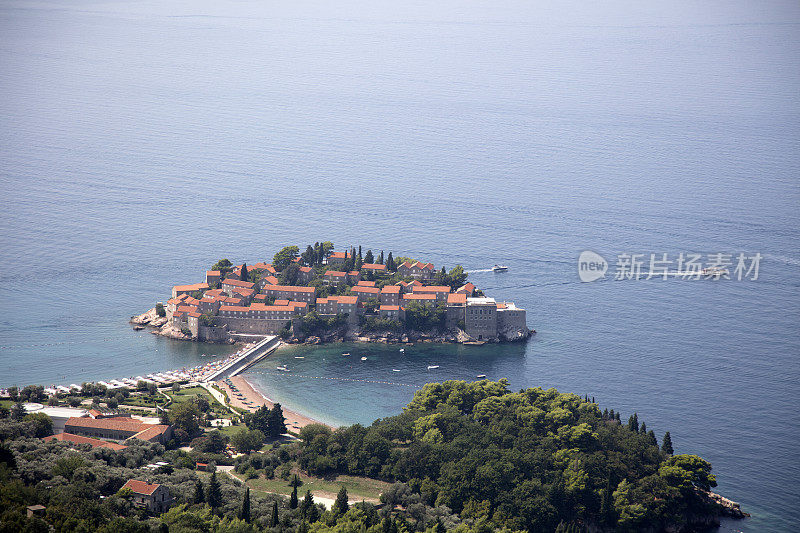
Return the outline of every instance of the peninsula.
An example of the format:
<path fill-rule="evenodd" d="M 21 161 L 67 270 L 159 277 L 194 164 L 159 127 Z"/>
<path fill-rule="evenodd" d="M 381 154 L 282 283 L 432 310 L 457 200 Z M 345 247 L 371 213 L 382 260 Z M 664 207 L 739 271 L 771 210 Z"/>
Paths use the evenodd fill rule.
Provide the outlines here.
<path fill-rule="evenodd" d="M 381 253 L 376 257 L 370 249 L 363 256 L 361 246 L 335 252 L 333 243 L 327 241 L 307 246 L 302 254 L 298 246 L 286 246 L 275 254 L 271 263 L 233 265 L 228 259 L 220 259 L 205 274 L 205 282 L 174 286 L 165 306 L 161 301 L 151 310 L 130 320 L 137 327 L 150 326 L 159 334 L 173 338 L 209 342 L 249 341 L 255 336 L 278 335 L 286 342 L 317 343 L 340 340 L 387 342 L 408 342 L 423 341 L 471 343 L 476 344 L 525 340 L 533 333 L 526 324 L 526 311 L 511 302 L 498 302 L 467 281 L 467 274 L 459 264 L 449 271 L 443 267 L 437 270 L 433 263 Z"/>

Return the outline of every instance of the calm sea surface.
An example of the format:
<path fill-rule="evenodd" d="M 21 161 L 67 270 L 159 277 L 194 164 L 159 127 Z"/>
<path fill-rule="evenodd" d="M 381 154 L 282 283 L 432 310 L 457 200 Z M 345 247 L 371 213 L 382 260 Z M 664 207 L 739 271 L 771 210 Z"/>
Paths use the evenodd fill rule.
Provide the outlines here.
<path fill-rule="evenodd" d="M 449 378 L 508 377 L 513 387 L 542 386 L 594 396 L 600 406 L 637 414 L 659 437 L 669 429 L 678 452 L 697 453 L 713 462 L 720 492 L 742 503 L 753 519 L 724 525 L 724 530 L 791 531 L 800 523 L 800 417 L 796 405 L 800 372 L 800 4 L 793 2 L 404 2 L 160 2 L 0 0 L 0 184 L 5 197 L 0 219 L 0 386 L 115 378 L 197 364 L 231 349 L 170 341 L 129 329 L 127 319 L 166 298 L 171 284 L 196 282 L 216 259 L 266 261 L 282 245 L 331 239 L 341 248 L 353 243 L 476 271 L 507 263 L 509 273 L 474 272 L 470 279 L 492 296 L 522 305 L 538 335 L 526 344 L 491 347 L 416 346 L 401 354 L 396 347 L 354 345 L 284 350 L 249 373 L 271 397 L 335 423 L 367 422 L 398 412 L 421 383 Z M 594 250 L 613 264 L 621 253 L 762 253 L 758 281 L 611 281 L 579 283 L 575 261 L 582 250 Z M 294 372 L 275 374 L 281 362 Z"/>

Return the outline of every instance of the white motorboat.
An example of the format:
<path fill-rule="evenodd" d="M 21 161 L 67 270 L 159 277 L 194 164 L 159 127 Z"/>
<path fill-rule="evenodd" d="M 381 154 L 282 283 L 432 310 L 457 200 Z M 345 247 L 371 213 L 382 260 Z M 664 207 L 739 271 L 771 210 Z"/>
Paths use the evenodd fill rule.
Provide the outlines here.
<path fill-rule="evenodd" d="M 500 265 L 495 264 L 493 268 L 492 267 L 492 271 L 497 272 L 505 272 L 508 270 L 508 266 Z"/>
<path fill-rule="evenodd" d="M 427 368 L 428 370 L 433 369 L 438 369 L 439 367 L 439 365 L 429 365 Z"/>
<path fill-rule="evenodd" d="M 367 357 L 365 356 L 363 357 L 361 357 L 361 361 L 366 361 L 367 359 Z"/>
<path fill-rule="evenodd" d="M 479 375 L 475 376 L 478 378 L 486 378 L 486 375 L 485 374 L 481 374 Z"/>

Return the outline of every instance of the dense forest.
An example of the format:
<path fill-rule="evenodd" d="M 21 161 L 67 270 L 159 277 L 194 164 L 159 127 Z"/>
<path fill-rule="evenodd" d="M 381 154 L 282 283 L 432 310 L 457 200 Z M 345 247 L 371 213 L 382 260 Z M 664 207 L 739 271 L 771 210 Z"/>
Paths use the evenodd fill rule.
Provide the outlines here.
<path fill-rule="evenodd" d="M 424 385 L 400 415 L 376 421 L 369 428 L 358 425 L 333 430 L 321 425 L 306 426 L 296 441 L 279 440 L 234 458 L 225 452 L 226 437 L 215 430 L 193 440 L 191 451 L 147 443 L 134 444 L 121 451 L 40 439 L 47 429 L 41 417 L 0 412 L 0 532 L 243 532 L 298 533 L 319 532 L 364 533 L 481 533 L 521 531 L 693 531 L 716 522 L 722 510 L 704 495 L 716 483 L 709 463 L 694 455 L 674 455 L 668 433 L 659 447 L 654 434 L 633 414 L 624 425 L 618 412 L 600 410 L 590 398 L 534 388 L 512 393 L 504 380 L 481 382 L 450 381 Z M 298 492 L 298 474 L 320 480 L 345 475 L 383 480 L 380 501 L 349 503 L 344 485 L 334 505 L 326 511 L 306 488 Z M 120 488 L 131 478 L 166 485 L 176 502 L 166 514 L 150 514 L 135 506 L 130 495 Z M 291 499 L 257 489 L 267 482 L 293 488 Z M 203 461 L 214 471 L 214 463 L 235 466 L 230 474 L 196 471 L 196 463 Z M 44 515 L 28 518 L 25 507 L 36 504 L 47 507 Z"/>
<path fill-rule="evenodd" d="M 533 388 L 511 393 L 505 381 L 451 382 L 427 384 L 414 397 L 401 415 L 377 421 L 369 428 L 356 425 L 333 432 L 319 425 L 303 428 L 300 467 L 320 475 L 338 472 L 403 482 L 429 506 L 445 506 L 464 518 L 483 520 L 495 528 L 536 531 L 552 531 L 563 523 L 636 531 L 646 529 L 660 530 L 670 526 L 687 526 L 716 512 L 701 494 L 717 484 L 708 462 L 694 455 L 672 455 L 671 441 L 661 450 L 653 433 L 632 416 L 627 425 L 620 424 L 618 413 L 601 412 L 596 404 L 577 395 Z"/>

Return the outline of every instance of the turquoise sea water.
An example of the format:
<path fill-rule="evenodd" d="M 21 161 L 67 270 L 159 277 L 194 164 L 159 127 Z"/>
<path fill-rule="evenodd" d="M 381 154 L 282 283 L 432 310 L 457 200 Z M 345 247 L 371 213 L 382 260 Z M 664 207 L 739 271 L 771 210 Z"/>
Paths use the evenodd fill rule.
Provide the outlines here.
<path fill-rule="evenodd" d="M 411 398 L 412 386 L 449 377 L 507 377 L 515 387 L 542 386 L 594 396 L 602 406 L 637 414 L 660 436 L 669 429 L 679 452 L 697 453 L 712 461 L 722 491 L 755 515 L 726 529 L 791 532 L 800 520 L 800 418 L 793 404 L 800 378 L 800 130 L 800 8 L 796 2 L 505 2 L 501 3 L 413 2 L 390 6 L 372 2 L 159 2 L 8 0 L 0 4 L 0 176 L 5 201 L 0 222 L 0 386 L 113 378 L 196 364 L 229 348 L 178 343 L 131 331 L 126 320 L 168 297 L 170 285 L 197 281 L 216 259 L 267 261 L 280 246 L 330 239 L 339 245 L 360 244 L 478 271 L 497 263 L 510 265 L 509 273 L 474 272 L 470 278 L 492 296 L 517 301 L 538 333 L 528 344 L 481 348 L 417 347 L 402 357 L 390 348 L 352 346 L 346 363 L 339 347 L 278 355 L 250 373 L 270 395 L 338 423 L 366 422 L 398 411 Z M 579 283 L 575 261 L 582 250 L 597 251 L 613 264 L 620 253 L 762 253 L 761 275 L 757 281 L 719 282 L 664 280 Z M 294 372 L 276 376 L 268 369 L 282 357 Z"/>

